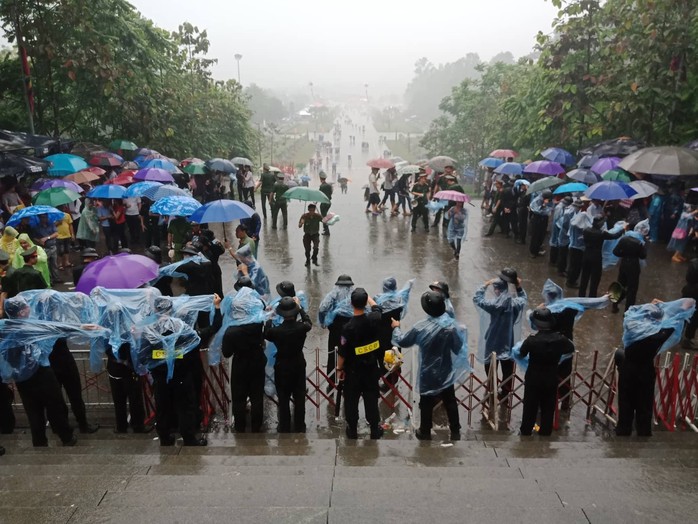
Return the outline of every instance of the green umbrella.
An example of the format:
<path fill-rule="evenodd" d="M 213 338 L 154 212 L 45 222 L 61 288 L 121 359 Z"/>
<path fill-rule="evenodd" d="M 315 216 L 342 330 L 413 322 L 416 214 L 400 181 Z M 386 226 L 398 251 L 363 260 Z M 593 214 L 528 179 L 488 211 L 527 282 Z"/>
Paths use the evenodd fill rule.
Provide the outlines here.
<path fill-rule="evenodd" d="M 330 204 L 330 200 L 325 194 L 318 190 L 305 187 L 295 187 L 286 191 L 282 196 L 290 201 L 291 199 L 310 202 L 317 202 L 326 204 Z"/>
<path fill-rule="evenodd" d="M 56 207 L 76 201 L 80 198 L 79 194 L 71 190 L 61 187 L 55 187 L 41 191 L 34 196 L 32 200 L 34 205 L 43 205 Z"/>
<path fill-rule="evenodd" d="M 207 173 L 208 171 L 204 163 L 191 163 L 187 165 L 181 170 L 186 173 L 194 175 L 202 175 Z"/>
<path fill-rule="evenodd" d="M 139 147 L 132 142 L 125 140 L 118 139 L 113 141 L 109 144 L 109 148 L 114 151 L 124 150 L 127 151 L 135 151 Z"/>
<path fill-rule="evenodd" d="M 631 182 L 631 178 L 628 173 L 624 170 L 620 168 L 615 168 L 605 172 L 602 176 L 602 179 L 606 181 L 618 181 L 627 183 Z"/>
<path fill-rule="evenodd" d="M 546 177 L 533 182 L 528 188 L 526 194 L 529 195 L 533 193 L 539 192 L 560 185 L 564 181 L 556 177 Z"/>

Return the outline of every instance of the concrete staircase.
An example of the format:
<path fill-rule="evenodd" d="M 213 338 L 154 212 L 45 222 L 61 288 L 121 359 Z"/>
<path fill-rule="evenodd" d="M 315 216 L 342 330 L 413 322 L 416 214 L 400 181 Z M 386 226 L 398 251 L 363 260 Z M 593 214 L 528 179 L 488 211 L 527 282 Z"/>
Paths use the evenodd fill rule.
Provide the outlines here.
<path fill-rule="evenodd" d="M 53 439 L 49 448 L 35 449 L 23 430 L 0 439 L 7 452 L 0 460 L 0 523 L 188 522 L 357 523 L 453 522 L 578 523 L 694 521 L 698 515 L 698 500 L 694 494 L 698 483 L 698 435 L 659 433 L 651 439 L 618 439 L 589 432 L 543 439 L 536 437 L 522 438 L 503 433 L 470 430 L 463 433 L 464 440 L 448 445 L 443 432 L 432 442 L 418 442 L 410 434 L 390 435 L 382 441 L 359 440 L 352 443 L 331 430 L 304 435 L 237 435 L 222 433 L 210 435 L 208 448 L 160 447 L 154 435 L 114 435 L 108 427 L 93 435 L 81 435 L 77 447 L 63 448 Z"/>

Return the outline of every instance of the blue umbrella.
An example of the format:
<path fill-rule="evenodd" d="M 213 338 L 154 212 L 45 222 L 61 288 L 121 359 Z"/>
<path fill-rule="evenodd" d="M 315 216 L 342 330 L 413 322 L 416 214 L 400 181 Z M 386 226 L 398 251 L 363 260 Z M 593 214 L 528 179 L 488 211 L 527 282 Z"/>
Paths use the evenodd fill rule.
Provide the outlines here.
<path fill-rule="evenodd" d="M 592 167 L 592 165 L 600 158 L 596 155 L 584 155 L 577 164 L 578 169 L 579 168 L 584 168 L 588 169 Z"/>
<path fill-rule="evenodd" d="M 118 199 L 125 198 L 126 188 L 115 184 L 105 184 L 96 187 L 90 191 L 87 195 L 90 198 L 113 199 Z"/>
<path fill-rule="evenodd" d="M 159 185 L 158 187 L 154 187 L 147 190 L 144 194 L 145 197 L 148 198 L 154 202 L 158 201 L 163 198 L 173 196 L 185 196 L 189 197 L 191 195 L 182 189 L 172 185 Z"/>
<path fill-rule="evenodd" d="M 127 189 L 124 196 L 127 198 L 138 197 L 144 196 L 146 191 L 152 188 L 158 188 L 162 186 L 162 184 L 158 182 L 146 181 L 148 182 L 139 182 L 132 185 Z"/>
<path fill-rule="evenodd" d="M 499 158 L 492 157 L 488 157 L 483 159 L 479 162 L 479 166 L 491 168 L 495 168 L 499 166 L 504 163 L 504 160 L 503 160 Z"/>
<path fill-rule="evenodd" d="M 182 196 L 169 196 L 161 199 L 151 206 L 150 210 L 152 213 L 167 216 L 189 216 L 202 206 L 198 201 L 190 197 Z"/>
<path fill-rule="evenodd" d="M 567 166 L 575 165 L 576 161 L 574 155 L 567 151 L 561 148 L 553 147 L 545 150 L 541 152 L 541 156 L 542 156 L 547 160 L 563 165 L 569 165 Z"/>
<path fill-rule="evenodd" d="M 175 173 L 179 172 L 178 168 L 171 162 L 166 159 L 161 159 L 153 159 L 146 162 L 141 166 L 144 168 L 155 168 L 162 169 L 170 173 Z"/>
<path fill-rule="evenodd" d="M 589 187 L 585 184 L 577 182 L 573 182 L 575 183 L 570 183 L 564 184 L 556 188 L 553 192 L 553 194 L 559 194 L 579 192 L 585 192 Z"/>
<path fill-rule="evenodd" d="M 49 222 L 55 222 L 64 218 L 65 213 L 51 206 L 39 205 L 29 206 L 14 213 L 10 218 L 7 223 L 8 226 L 15 226 L 19 225 L 23 218 L 30 218 L 29 222 L 32 227 L 38 226 L 39 220 L 38 215 L 47 214 Z"/>
<path fill-rule="evenodd" d="M 589 169 L 583 168 L 579 168 L 568 172 L 566 176 L 571 179 L 585 184 L 591 185 L 601 181 L 601 178 Z"/>
<path fill-rule="evenodd" d="M 214 158 L 205 162 L 205 163 L 208 168 L 213 171 L 221 171 L 227 173 L 236 173 L 237 169 L 234 164 L 230 161 L 226 159 L 218 158 Z"/>
<path fill-rule="evenodd" d="M 625 200 L 637 194 L 637 191 L 627 184 L 622 182 L 608 181 L 604 181 L 596 183 L 585 191 L 585 196 L 593 200 L 600 200 L 604 201 L 615 200 Z"/>
<path fill-rule="evenodd" d="M 48 170 L 49 176 L 60 177 L 68 175 L 88 168 L 89 166 L 85 160 L 79 156 L 68 154 L 55 154 L 45 157 L 45 160 L 49 161 L 53 164 Z"/>
<path fill-rule="evenodd" d="M 200 223 L 223 223 L 238 219 L 249 218 L 255 213 L 254 209 L 240 202 L 225 199 L 210 202 L 202 206 L 194 213 L 189 217 L 190 221 Z"/>
<path fill-rule="evenodd" d="M 523 166 L 519 163 L 511 162 L 507 162 L 499 165 L 493 172 L 500 174 L 513 175 L 519 175 L 523 173 Z"/>

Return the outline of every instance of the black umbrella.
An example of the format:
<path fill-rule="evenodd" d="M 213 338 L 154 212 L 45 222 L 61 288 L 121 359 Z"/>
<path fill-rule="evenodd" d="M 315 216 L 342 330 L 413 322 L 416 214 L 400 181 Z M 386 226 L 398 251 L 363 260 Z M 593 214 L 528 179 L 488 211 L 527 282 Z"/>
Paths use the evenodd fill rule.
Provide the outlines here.
<path fill-rule="evenodd" d="M 697 151 L 698 151 L 698 139 L 696 139 L 684 145 L 683 147 Z"/>
<path fill-rule="evenodd" d="M 611 156 L 626 156 L 647 146 L 643 142 L 627 137 L 620 137 L 618 138 L 604 141 L 585 148 L 578 151 L 578 155 L 594 155 L 598 157 Z"/>
<path fill-rule="evenodd" d="M 16 176 L 20 178 L 25 175 L 30 174 L 36 174 L 46 172 L 50 166 L 50 162 L 38 158 L 10 153 L 0 153 L 0 176 L 11 175 Z"/>

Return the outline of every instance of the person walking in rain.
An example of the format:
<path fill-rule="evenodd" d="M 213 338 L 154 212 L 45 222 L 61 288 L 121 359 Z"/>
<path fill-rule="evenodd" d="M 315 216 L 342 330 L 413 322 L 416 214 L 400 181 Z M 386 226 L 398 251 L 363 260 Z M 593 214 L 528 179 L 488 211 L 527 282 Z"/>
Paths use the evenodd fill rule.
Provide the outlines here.
<path fill-rule="evenodd" d="M 378 183 L 380 178 L 379 168 L 372 168 L 368 178 L 368 205 L 366 212 L 370 211 L 375 215 L 381 214 L 378 206 L 380 202 L 379 185 Z"/>
<path fill-rule="evenodd" d="M 323 194 L 325 194 L 330 201 L 332 200 L 333 188 L 331 184 L 327 182 L 327 176 L 325 172 L 320 172 L 319 176 L 321 183 L 319 189 Z M 332 204 L 320 203 L 320 216 L 324 219 L 327 215 Z M 327 224 L 323 223 L 323 236 L 329 236 L 330 234 L 329 228 Z"/>
<path fill-rule="evenodd" d="M 416 183 L 411 187 L 411 193 L 414 197 L 416 202 L 416 207 L 412 210 L 411 231 L 415 233 L 417 222 L 421 217 L 426 233 L 429 231 L 429 213 L 426 205 L 429 199 L 430 190 L 426 173 L 420 172 Z"/>
<path fill-rule="evenodd" d="M 558 367 L 561 357 L 574 352 L 574 346 L 571 341 L 555 329 L 555 318 L 550 310 L 543 307 L 533 311 L 529 317 L 532 326 L 537 332 L 530 335 L 523 342 L 520 349 L 520 358 L 528 358 L 528 365 L 526 369 L 522 420 L 520 428 L 521 436 L 531 436 L 533 429 L 540 409 L 540 427 L 538 434 L 542 436 L 550 436 L 552 432 L 553 421 L 558 387 Z"/>
<path fill-rule="evenodd" d="M 515 270 L 510 268 L 504 268 L 500 273 L 498 278 L 490 279 L 477 289 L 473 297 L 473 302 L 480 311 L 482 316 L 479 354 L 479 358 L 484 362 L 486 373 L 489 374 L 492 353 L 496 353 L 502 372 L 501 389 L 498 395 L 499 400 L 506 398 L 511 392 L 513 388 L 513 382 L 514 362 L 510 358 L 511 351 L 520 336 L 520 325 L 521 315 L 527 303 L 527 295 L 521 286 L 522 281 Z M 495 294 L 493 299 L 485 298 L 486 290 L 491 285 Z M 512 296 L 509 291 L 510 284 L 516 287 L 516 296 Z"/>
<path fill-rule="evenodd" d="M 420 394 L 420 426 L 414 435 L 420 440 L 431 440 L 431 434 L 433 410 L 439 401 L 443 402 L 448 418 L 451 440 L 460 440 L 460 426 L 457 400 L 455 394 L 455 385 L 463 381 L 469 369 L 467 346 L 467 331 L 464 326 L 457 325 L 453 318 L 446 314 L 445 299 L 441 293 L 434 291 L 426 291 L 421 298 L 421 305 L 428 317 L 418 323 L 404 335 L 400 330 L 400 323 L 397 319 L 392 320 L 393 338 L 397 344 L 404 348 L 415 345 L 419 346 L 419 366 L 417 387 Z"/>
<path fill-rule="evenodd" d="M 318 266 L 319 236 L 319 229 L 322 222 L 322 216 L 316 212 L 316 204 L 309 204 L 307 212 L 300 217 L 298 227 L 302 227 L 304 232 L 303 239 L 306 261 L 304 266 L 309 267 L 312 259 L 313 265 Z M 312 257 L 311 254 L 311 244 L 312 246 Z"/>
<path fill-rule="evenodd" d="M 262 211 L 265 222 L 267 218 L 267 204 L 269 204 L 271 211 L 271 206 L 270 199 L 276 179 L 273 173 L 269 169 L 268 164 L 264 163 L 261 175 L 256 188 L 260 188 L 260 194 Z"/>
<path fill-rule="evenodd" d="M 352 291 L 350 298 L 354 316 L 343 327 L 337 360 L 337 375 L 339 381 L 344 381 L 346 433 L 348 439 L 358 439 L 359 398 L 363 397 L 365 415 L 370 427 L 370 439 L 381 439 L 384 430 L 380 425 L 380 416 L 378 408 L 379 390 L 378 380 L 383 371 L 383 354 L 379 341 L 380 335 L 381 309 L 363 288 L 357 288 Z M 367 304 L 371 309 L 370 313 L 366 313 Z"/>
<path fill-rule="evenodd" d="M 283 219 L 283 229 L 286 229 L 288 224 L 287 201 L 283 196 L 288 189 L 288 187 L 284 182 L 284 173 L 276 173 L 276 181 L 272 189 L 271 198 L 271 203 L 270 205 L 272 213 L 272 229 L 277 229 L 277 223 L 279 211 L 281 211 Z"/>
<path fill-rule="evenodd" d="M 445 215 L 448 222 L 447 237 L 449 244 L 453 250 L 455 260 L 459 260 L 462 242 L 467 240 L 468 222 L 468 212 L 464 207 L 464 202 L 458 200 L 453 207 L 449 208 Z"/>

